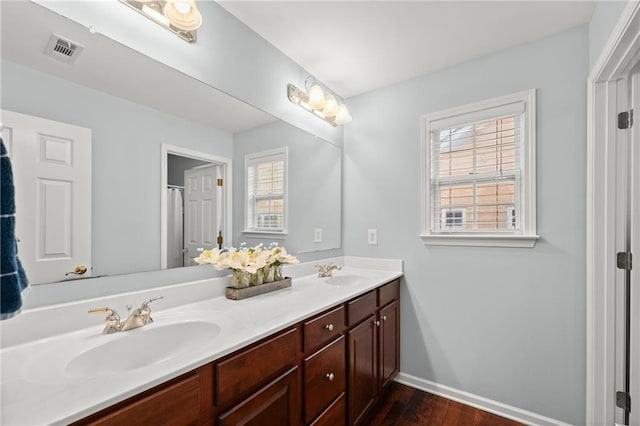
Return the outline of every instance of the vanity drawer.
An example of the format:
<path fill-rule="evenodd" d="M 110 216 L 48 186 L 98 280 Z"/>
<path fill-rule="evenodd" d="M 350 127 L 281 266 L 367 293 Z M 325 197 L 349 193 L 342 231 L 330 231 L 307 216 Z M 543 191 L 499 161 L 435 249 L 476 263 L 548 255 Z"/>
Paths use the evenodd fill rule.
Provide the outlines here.
<path fill-rule="evenodd" d="M 399 300 L 400 296 L 399 287 L 400 280 L 396 279 L 390 283 L 383 286 L 378 289 L 379 299 L 378 307 L 383 307 L 395 300 Z"/>
<path fill-rule="evenodd" d="M 311 356 L 304 360 L 304 377 L 305 385 L 304 412 L 305 424 L 311 421 L 330 405 L 331 402 L 338 396 L 345 391 L 346 379 L 345 337 L 341 336 L 333 342 Z"/>
<path fill-rule="evenodd" d="M 376 289 L 369 292 L 347 303 L 348 309 L 348 325 L 351 327 L 357 324 L 374 313 L 377 307 L 376 302 L 377 302 Z"/>
<path fill-rule="evenodd" d="M 285 369 L 293 367 L 297 364 L 298 327 L 283 332 L 249 349 L 220 362 L 216 366 L 216 380 L 215 393 L 217 406 L 223 406 L 238 400 L 249 392 L 254 391 L 269 380 L 282 373 Z"/>
<path fill-rule="evenodd" d="M 319 347 L 342 333 L 345 325 L 345 310 L 343 304 L 338 307 L 315 318 L 305 322 L 303 327 L 304 333 L 304 352 L 307 353 L 314 349 Z"/>
<path fill-rule="evenodd" d="M 313 426 L 344 426 L 346 423 L 346 405 L 345 401 L 346 397 L 344 392 L 310 425 Z"/>
<path fill-rule="evenodd" d="M 101 416 L 99 412 L 96 420 L 85 419 L 77 424 L 89 425 L 128 425 L 132 424 L 149 425 L 180 424 L 184 425 L 195 424 L 199 421 L 200 411 L 200 377 L 195 373 L 184 379 L 151 393 L 147 396 L 108 414 Z"/>

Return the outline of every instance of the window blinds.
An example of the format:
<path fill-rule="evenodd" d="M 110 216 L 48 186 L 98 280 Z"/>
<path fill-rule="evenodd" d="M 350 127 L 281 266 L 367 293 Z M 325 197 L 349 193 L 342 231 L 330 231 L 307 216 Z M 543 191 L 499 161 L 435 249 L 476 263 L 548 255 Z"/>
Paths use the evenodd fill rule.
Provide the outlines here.
<path fill-rule="evenodd" d="M 275 231 L 284 230 L 284 200 L 285 178 L 285 167 L 284 154 L 276 154 L 252 159 L 247 162 L 247 224 L 249 229 Z"/>
<path fill-rule="evenodd" d="M 431 207 L 431 231 L 435 233 L 474 232 L 514 232 L 520 228 L 518 191 L 520 183 L 521 162 L 520 158 L 523 134 L 523 116 L 516 104 L 515 112 L 512 104 L 508 115 L 496 116 L 509 110 L 491 111 L 494 117 L 498 117 L 466 124 L 443 128 L 441 124 L 452 124 L 451 119 L 436 121 L 430 133 Z M 457 217 L 456 221 L 452 223 L 451 217 Z M 490 115 L 485 111 L 481 111 L 485 115 Z"/>

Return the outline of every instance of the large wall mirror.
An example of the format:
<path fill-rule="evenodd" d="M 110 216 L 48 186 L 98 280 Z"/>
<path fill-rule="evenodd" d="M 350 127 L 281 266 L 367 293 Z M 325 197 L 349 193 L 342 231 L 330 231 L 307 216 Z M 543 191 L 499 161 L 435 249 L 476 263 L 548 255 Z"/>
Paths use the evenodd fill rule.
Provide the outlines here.
<path fill-rule="evenodd" d="M 76 277 L 75 268 L 90 251 L 88 275 L 97 276 L 127 274 L 189 265 L 196 245 L 216 244 L 221 233 L 225 246 L 275 241 L 297 254 L 340 248 L 341 148 L 282 122 L 203 83 L 151 59 L 32 2 L 2 2 L 2 61 L 1 76 L 3 137 L 11 153 L 17 188 L 30 179 L 29 188 L 15 195 L 23 211 L 17 211 L 17 220 L 22 222 L 19 247 L 21 259 L 29 257 L 27 272 L 33 284 L 53 282 Z M 288 149 L 287 230 L 278 235 L 258 234 L 245 230 L 245 156 L 279 148 Z M 205 237 L 188 247 L 178 242 L 197 228 L 187 224 L 190 210 L 184 205 L 189 181 L 210 182 L 212 195 L 200 227 L 208 228 Z M 55 48 L 55 41 L 49 45 L 52 34 L 84 46 L 70 64 L 45 54 L 48 48 Z M 91 201 L 85 209 L 68 207 L 81 186 Z M 59 260 L 69 262 L 53 274 L 47 269 Z M 88 151 L 74 150 L 82 138 L 89 139 Z M 56 174 L 66 166 L 70 174 Z M 25 149 L 25 139 L 33 145 Z M 39 174 L 43 167 L 49 175 Z M 74 240 L 81 235 L 86 242 Z"/>

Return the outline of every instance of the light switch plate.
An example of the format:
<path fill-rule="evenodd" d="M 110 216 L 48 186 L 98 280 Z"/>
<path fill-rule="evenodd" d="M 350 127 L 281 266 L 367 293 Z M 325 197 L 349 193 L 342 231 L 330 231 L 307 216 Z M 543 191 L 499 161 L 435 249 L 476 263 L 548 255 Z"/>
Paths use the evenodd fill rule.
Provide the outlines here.
<path fill-rule="evenodd" d="M 314 229 L 314 242 L 318 243 L 321 242 L 322 242 L 322 230 L 321 228 L 318 228 Z"/>
<path fill-rule="evenodd" d="M 369 245 L 377 245 L 378 241 L 377 229 L 368 229 L 367 234 L 367 240 Z"/>

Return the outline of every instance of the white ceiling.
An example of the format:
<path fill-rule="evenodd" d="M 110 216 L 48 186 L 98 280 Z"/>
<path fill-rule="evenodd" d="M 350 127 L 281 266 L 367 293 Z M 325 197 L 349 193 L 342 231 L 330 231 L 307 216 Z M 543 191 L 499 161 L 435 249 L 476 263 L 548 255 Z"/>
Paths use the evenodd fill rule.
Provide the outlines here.
<path fill-rule="evenodd" d="M 415 77 L 481 56 L 537 39 L 589 22 L 595 6 L 594 2 L 576 1 L 314 1 L 221 1 L 225 8 L 317 78 L 345 98 Z"/>
<path fill-rule="evenodd" d="M 70 20 L 32 2 L 18 1 L 2 1 L 1 28 L 1 48 L 2 58 L 109 94 L 214 128 L 234 133 L 275 121 L 273 117 L 222 92 L 99 34 L 90 34 L 86 28 Z M 54 33 L 85 46 L 74 64 L 66 64 L 43 54 L 50 37 Z"/>

